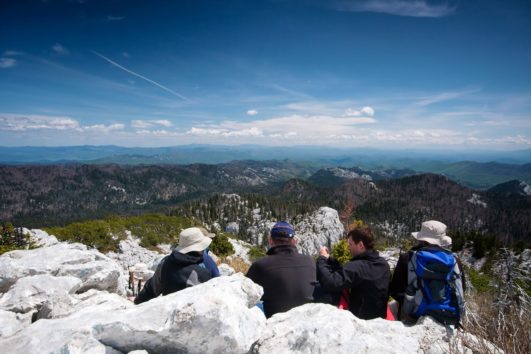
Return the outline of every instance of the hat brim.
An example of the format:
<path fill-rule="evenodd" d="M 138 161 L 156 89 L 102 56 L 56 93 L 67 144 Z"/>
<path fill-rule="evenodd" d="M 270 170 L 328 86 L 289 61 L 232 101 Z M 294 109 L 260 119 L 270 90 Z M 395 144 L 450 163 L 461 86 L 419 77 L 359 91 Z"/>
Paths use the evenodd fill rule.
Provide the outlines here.
<path fill-rule="evenodd" d="M 180 253 L 185 254 L 191 252 L 200 252 L 204 250 L 211 244 L 212 240 L 211 238 L 204 236 L 200 241 L 186 247 L 182 247 L 178 246 L 174 249 Z"/>
<path fill-rule="evenodd" d="M 436 238 L 430 235 L 426 235 L 421 233 L 422 232 L 412 232 L 411 235 L 416 239 L 419 241 L 424 241 L 434 245 L 442 246 L 442 237 L 447 236 L 446 234 L 440 235 L 440 236 Z"/>

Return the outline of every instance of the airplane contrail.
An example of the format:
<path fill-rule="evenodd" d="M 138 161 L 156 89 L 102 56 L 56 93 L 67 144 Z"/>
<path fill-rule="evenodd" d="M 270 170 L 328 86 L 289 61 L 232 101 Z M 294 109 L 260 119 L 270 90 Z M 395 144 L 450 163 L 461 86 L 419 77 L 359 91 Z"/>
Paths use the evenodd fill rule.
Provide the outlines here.
<path fill-rule="evenodd" d="M 146 77 L 132 71 L 124 67 L 103 55 L 95 51 L 92 51 L 93 53 L 111 64 L 125 71 L 130 74 L 140 78 L 176 96 L 186 101 L 190 101 L 189 99 L 182 95 L 156 82 Z"/>

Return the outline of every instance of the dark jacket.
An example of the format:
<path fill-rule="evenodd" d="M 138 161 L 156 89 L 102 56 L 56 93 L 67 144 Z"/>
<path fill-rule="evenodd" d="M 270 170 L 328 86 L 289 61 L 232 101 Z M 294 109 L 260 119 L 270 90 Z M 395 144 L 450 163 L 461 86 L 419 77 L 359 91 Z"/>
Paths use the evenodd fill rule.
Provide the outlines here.
<path fill-rule="evenodd" d="M 316 273 L 315 264 L 313 260 L 310 256 L 299 254 L 294 246 L 286 245 L 279 245 L 269 249 L 266 256 L 254 262 L 251 266 L 246 276 L 264 288 L 264 294 L 262 298 L 265 314 L 267 318 L 278 312 L 285 312 L 293 308 L 314 301 L 312 296 L 316 280 Z"/>
<path fill-rule="evenodd" d="M 359 255 L 358 255 L 342 266 L 338 266 L 334 261 L 321 256 L 317 260 L 317 277 L 322 288 L 326 291 L 333 293 L 341 292 L 344 289 L 350 289 L 350 299 L 349 310 L 356 316 L 361 319 L 386 318 L 388 290 L 390 275 L 390 269 L 388 263 L 384 258 L 380 257 L 378 252 L 374 250 L 369 250 Z"/>
<path fill-rule="evenodd" d="M 139 304 L 143 302 L 147 301 L 160 295 L 166 295 L 207 281 L 212 278 L 210 271 L 204 266 L 202 253 L 194 252 L 183 254 L 173 249 L 171 254 L 162 259 L 153 276 L 145 284 L 143 288 L 135 299 L 135 304 Z"/>
<path fill-rule="evenodd" d="M 399 304 L 400 308 L 404 302 L 405 291 L 408 284 L 408 264 L 412 253 L 420 250 L 427 245 L 418 245 L 410 249 L 410 251 L 400 254 L 398 261 L 396 265 L 390 285 L 389 290 L 389 295 L 393 297 Z M 465 276 L 462 265 L 459 259 L 455 256 L 461 275 L 462 283 L 464 292 L 466 289 L 466 285 Z M 430 246 L 428 247 L 438 247 L 436 246 Z"/>

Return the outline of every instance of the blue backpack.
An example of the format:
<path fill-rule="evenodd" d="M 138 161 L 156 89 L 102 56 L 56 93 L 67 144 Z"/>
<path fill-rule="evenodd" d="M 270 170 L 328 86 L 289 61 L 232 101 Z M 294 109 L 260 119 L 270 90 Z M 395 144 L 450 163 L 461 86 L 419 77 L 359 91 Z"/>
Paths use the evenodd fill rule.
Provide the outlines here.
<path fill-rule="evenodd" d="M 404 301 L 403 310 L 404 315 L 416 318 L 427 315 L 431 316 L 443 324 L 459 325 L 460 320 L 464 313 L 464 300 L 461 273 L 455 257 L 451 252 L 435 246 L 436 247 L 426 247 L 410 253 L 410 260 L 408 266 L 408 284 Z"/>

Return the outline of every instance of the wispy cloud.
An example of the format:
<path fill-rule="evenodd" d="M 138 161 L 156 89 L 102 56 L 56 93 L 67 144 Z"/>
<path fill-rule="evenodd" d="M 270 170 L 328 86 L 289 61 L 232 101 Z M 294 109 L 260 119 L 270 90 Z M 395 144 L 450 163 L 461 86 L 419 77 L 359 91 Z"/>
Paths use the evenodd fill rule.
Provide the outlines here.
<path fill-rule="evenodd" d="M 0 58 L 0 68 L 8 68 L 12 67 L 16 65 L 16 60 L 12 58 Z"/>
<path fill-rule="evenodd" d="M 468 89 L 460 90 L 444 92 L 422 98 L 416 102 L 416 105 L 421 106 L 426 106 L 437 103 L 456 99 L 476 93 L 482 90 L 479 88 L 472 88 Z"/>
<path fill-rule="evenodd" d="M 258 111 L 253 109 L 247 111 L 247 115 L 252 116 L 257 115 L 258 113 Z"/>
<path fill-rule="evenodd" d="M 157 130 L 153 130 L 141 129 L 143 130 L 138 130 L 137 129 L 136 134 L 141 136 L 152 137 L 162 138 L 175 137 L 183 136 L 183 133 L 176 132 L 174 131 L 170 131 L 162 129 Z"/>
<path fill-rule="evenodd" d="M 18 51 L 12 50 L 6 50 L 5 52 L 4 50 L 3 56 L 19 56 L 23 54 L 23 53 Z"/>
<path fill-rule="evenodd" d="M 172 122 L 168 120 L 132 120 L 130 125 L 134 128 L 140 129 L 149 128 L 154 126 L 159 125 L 166 127 L 170 127 L 172 126 Z"/>
<path fill-rule="evenodd" d="M 440 2 L 435 3 L 425 0 L 340 0 L 332 3 L 335 9 L 339 11 L 352 12 L 368 12 L 383 13 L 392 15 L 412 17 L 425 17 L 436 18 L 450 15 L 455 12 L 456 7 L 451 5 L 447 2 Z"/>
<path fill-rule="evenodd" d="M 22 115 L 16 114 L 0 113 L 0 130 L 18 132 L 23 131 L 46 130 L 88 132 L 107 132 L 124 129 L 126 127 L 122 124 L 112 124 L 110 125 L 100 124 L 84 126 L 79 123 L 80 122 L 70 117 L 60 116 L 32 115 Z"/>
<path fill-rule="evenodd" d="M 126 18 L 124 17 L 126 16 L 114 16 L 108 15 L 110 16 L 107 16 L 106 21 L 108 22 L 121 21 Z"/>
<path fill-rule="evenodd" d="M 56 53 L 62 55 L 69 55 L 70 53 L 70 52 L 67 48 L 62 45 L 58 43 L 57 43 L 52 46 L 52 50 Z"/>
<path fill-rule="evenodd" d="M 148 82 L 154 85 L 175 96 L 181 99 L 186 101 L 190 101 L 189 99 L 182 95 L 170 89 L 163 85 L 133 71 L 117 63 L 103 55 L 97 52 L 93 51 L 94 54 L 106 61 L 112 65 L 130 74 Z"/>
<path fill-rule="evenodd" d="M 185 133 L 189 135 L 202 136 L 210 136 L 233 137 L 261 137 L 265 135 L 262 130 L 256 127 L 247 128 L 241 129 L 232 129 L 232 130 L 224 128 L 217 129 L 215 128 L 199 128 L 193 127 Z"/>

